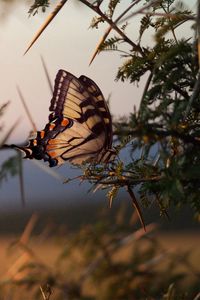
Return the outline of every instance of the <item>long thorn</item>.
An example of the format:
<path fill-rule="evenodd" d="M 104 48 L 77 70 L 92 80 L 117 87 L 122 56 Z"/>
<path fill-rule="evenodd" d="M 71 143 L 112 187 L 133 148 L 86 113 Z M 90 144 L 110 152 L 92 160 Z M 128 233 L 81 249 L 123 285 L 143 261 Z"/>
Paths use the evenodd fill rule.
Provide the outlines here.
<path fill-rule="evenodd" d="M 46 20 L 40 28 L 33 39 L 24 53 L 24 55 L 27 53 L 36 41 L 45 29 L 47 27 L 57 14 L 67 1 L 68 0 L 61 0 L 55 8 L 53 12 L 48 16 Z"/>
<path fill-rule="evenodd" d="M 131 188 L 129 187 L 131 186 L 128 186 L 126 187 L 129 194 L 131 198 L 133 206 L 134 206 L 137 212 L 140 222 L 143 227 L 144 231 L 146 231 L 146 228 L 142 213 L 136 198 Z"/>

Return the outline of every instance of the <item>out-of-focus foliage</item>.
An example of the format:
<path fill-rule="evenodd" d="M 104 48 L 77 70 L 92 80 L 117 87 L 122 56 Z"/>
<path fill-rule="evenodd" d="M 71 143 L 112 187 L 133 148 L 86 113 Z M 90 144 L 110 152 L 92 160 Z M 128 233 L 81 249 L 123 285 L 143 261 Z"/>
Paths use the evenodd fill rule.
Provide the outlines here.
<path fill-rule="evenodd" d="M 47 7 L 49 7 L 50 1 L 48 0 L 35 0 L 33 4 L 31 6 L 29 10 L 29 14 L 36 15 L 34 14 L 38 13 L 38 11 L 41 7 L 42 12 L 45 12 Z"/>
<path fill-rule="evenodd" d="M 173 300 L 180 299 L 185 300 L 194 299 L 199 291 L 199 269 L 191 263 L 189 252 L 176 249 L 164 248 L 153 235 L 154 225 L 149 225 L 146 233 L 141 229 L 135 231 L 135 216 L 130 217 L 128 230 L 124 225 L 124 216 L 122 209 L 118 214 L 114 223 L 110 223 L 107 215 L 101 216 L 101 222 L 84 226 L 77 232 L 64 231 L 64 228 L 55 232 L 56 240 L 60 247 L 60 254 L 54 259 L 55 265 L 51 266 L 40 259 L 40 245 L 38 241 L 50 243 L 45 238 L 46 233 L 51 234 L 50 227 L 45 228 L 42 234 L 30 242 L 26 242 L 23 234 L 19 241 L 14 243 L 9 252 L 14 254 L 16 260 L 0 283 L 0 297 L 13 300 L 20 295 L 21 299 L 36 299 L 63 300 L 63 299 L 90 300 L 94 299 L 105 300 L 116 299 L 114 300 L 131 299 L 144 300 L 148 299 L 155 300 Z M 27 228 L 29 228 L 32 222 L 28 223 Z M 34 241 L 38 243 L 33 248 Z M 26 239 L 31 238 L 26 235 Z"/>
<path fill-rule="evenodd" d="M 19 163 L 20 157 L 17 153 L 17 155 L 11 157 L 5 161 L 4 161 L 0 167 L 0 183 L 1 185 L 2 181 L 7 180 L 9 176 L 14 176 L 18 174 L 19 174 Z M 10 130 L 7 134 L 3 133 L 5 134 L 2 133 L 3 129 L 3 125 L 1 123 L 0 125 L 1 139 L 0 144 L 5 142 L 8 137 L 12 131 L 12 128 L 10 133 Z M 1 105 L 0 108 L 0 118 L 2 118 L 8 105 L 9 105 L 9 102 L 6 103 Z"/>
<path fill-rule="evenodd" d="M 0 170 L 0 184 L 3 180 L 7 180 L 9 176 L 17 176 L 15 175 L 19 174 L 19 159 L 20 159 L 19 155 L 14 155 L 16 156 L 13 156 L 8 159 L 1 165 Z"/>

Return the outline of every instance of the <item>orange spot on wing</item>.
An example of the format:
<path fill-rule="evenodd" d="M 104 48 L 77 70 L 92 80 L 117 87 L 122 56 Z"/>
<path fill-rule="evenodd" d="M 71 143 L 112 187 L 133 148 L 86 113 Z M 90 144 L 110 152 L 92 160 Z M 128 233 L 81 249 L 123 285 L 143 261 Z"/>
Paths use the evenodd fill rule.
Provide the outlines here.
<path fill-rule="evenodd" d="M 48 150 L 54 149 L 56 147 L 53 145 L 47 145 L 46 148 Z"/>
<path fill-rule="evenodd" d="M 57 125 L 53 124 L 50 124 L 49 127 L 50 132 L 52 129 L 53 131 L 53 128 Z"/>
<path fill-rule="evenodd" d="M 47 154 L 53 158 L 57 156 L 57 153 L 54 151 L 52 151 Z"/>
<path fill-rule="evenodd" d="M 43 139 L 45 135 L 45 131 L 43 130 L 41 131 L 40 132 L 40 137 Z"/>
<path fill-rule="evenodd" d="M 61 126 L 67 126 L 69 124 L 69 120 L 67 119 L 63 119 L 61 123 Z"/>
<path fill-rule="evenodd" d="M 48 144 L 57 144 L 58 143 L 57 139 L 50 139 L 48 142 Z"/>
<path fill-rule="evenodd" d="M 37 146 L 37 140 L 35 138 L 33 141 L 33 146 Z"/>

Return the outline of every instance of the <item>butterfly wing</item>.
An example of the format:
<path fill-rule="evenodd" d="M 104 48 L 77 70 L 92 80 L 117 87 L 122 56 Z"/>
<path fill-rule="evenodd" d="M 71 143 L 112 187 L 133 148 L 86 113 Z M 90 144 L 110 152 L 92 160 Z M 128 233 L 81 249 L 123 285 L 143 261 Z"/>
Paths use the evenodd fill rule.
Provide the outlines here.
<path fill-rule="evenodd" d="M 54 166 L 62 163 L 68 160 L 72 163 L 76 164 L 80 164 L 88 160 L 94 160 L 97 162 L 106 161 L 111 157 L 107 153 L 108 148 L 110 148 L 112 143 L 112 128 L 111 117 L 103 96 L 97 85 L 90 79 L 83 75 L 79 79 L 70 73 L 63 70 L 59 70 L 55 80 L 55 84 L 54 91 L 50 106 L 51 113 L 49 117 L 49 122 L 43 130 L 38 132 L 35 139 L 31 139 L 28 147 L 22 148 L 26 153 L 26 157 L 39 159 L 43 159 L 49 162 L 50 166 Z"/>
<path fill-rule="evenodd" d="M 87 87 L 87 89 L 91 95 L 92 95 L 95 102 L 96 106 L 99 111 L 100 115 L 101 113 L 102 120 L 104 123 L 106 134 L 106 143 L 105 148 L 110 149 L 111 149 L 112 145 L 112 121 L 110 113 L 106 102 L 101 91 L 94 81 L 93 81 L 89 78 L 83 75 L 78 79 Z"/>

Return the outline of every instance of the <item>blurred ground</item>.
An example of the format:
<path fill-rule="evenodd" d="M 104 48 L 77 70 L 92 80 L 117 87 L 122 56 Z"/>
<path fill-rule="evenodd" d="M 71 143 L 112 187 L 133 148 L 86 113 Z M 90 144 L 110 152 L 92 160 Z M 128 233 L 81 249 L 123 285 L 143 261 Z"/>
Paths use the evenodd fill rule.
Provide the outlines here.
<path fill-rule="evenodd" d="M 196 285 L 200 272 L 199 260 L 200 256 L 200 247 L 199 230 L 185 229 L 183 225 L 181 231 L 176 219 L 176 230 L 169 230 L 166 225 L 161 229 L 162 225 L 151 224 L 146 217 L 147 233 L 141 228 L 137 220 L 137 215 L 130 205 L 116 205 L 111 209 L 101 203 L 95 204 L 81 203 L 77 206 L 66 207 L 62 210 L 54 208 L 36 213 L 29 211 L 20 211 L 10 214 L 0 216 L 0 299 L 23 300 L 41 299 L 40 288 L 49 281 L 53 291 L 53 296 L 47 299 L 58 300 L 63 299 L 64 295 L 68 294 L 70 299 L 121 299 L 118 294 L 123 292 L 127 299 L 144 299 L 142 295 L 144 284 L 147 293 L 154 296 L 165 292 L 171 284 L 176 283 L 180 290 L 190 289 L 191 295 L 195 295 L 200 291 Z M 136 294 L 136 298 L 130 298 L 132 293 Z M 112 284 L 117 285 L 114 290 Z M 155 221 L 156 212 L 153 217 Z M 164 221 L 169 224 L 169 220 Z"/>
<path fill-rule="evenodd" d="M 187 233 L 176 232 L 170 233 L 158 232 L 153 235 L 159 242 L 163 247 L 163 249 L 177 251 L 177 253 L 180 251 L 188 251 L 192 252 L 191 261 L 194 265 L 199 266 L 195 263 L 199 262 L 200 256 L 200 243 L 199 234 L 194 232 L 185 232 Z M 47 239 L 43 242 L 40 238 L 34 237 L 30 243 L 31 248 L 37 253 L 39 258 L 45 263 L 52 265 L 55 263 L 56 258 L 61 251 L 61 246 L 58 240 L 54 237 Z M 5 236 L 0 236 L 0 267 L 1 265 L 0 271 L 0 275 L 3 275 L 13 260 L 13 252 L 11 248 L 11 245 L 18 240 L 19 236 L 7 236 L 3 235 Z"/>
<path fill-rule="evenodd" d="M 193 266 L 196 271 L 200 272 L 199 264 L 200 252 L 200 243 L 199 234 L 195 232 L 172 232 L 174 233 L 158 232 L 154 234 L 154 237 L 162 248 L 163 252 L 170 251 L 176 253 L 189 253 L 189 263 L 191 263 L 191 275 L 193 271 Z M 37 261 L 53 269 L 56 263 L 56 260 L 63 250 L 60 241 L 55 236 L 43 240 L 40 235 L 39 237 L 33 237 L 29 243 L 29 247 L 36 257 Z M 17 252 L 16 249 L 13 245 L 17 242 L 20 237 L 18 236 L 0 236 L 0 279 L 1 280 L 7 278 L 15 270 L 16 266 L 16 259 L 19 255 L 19 248 Z M 129 246 L 122 249 L 117 255 L 117 259 L 126 260 L 128 256 L 130 251 Z M 185 271 L 187 268 L 183 264 L 182 271 Z M 162 262 L 161 267 L 164 267 L 165 263 Z"/>

